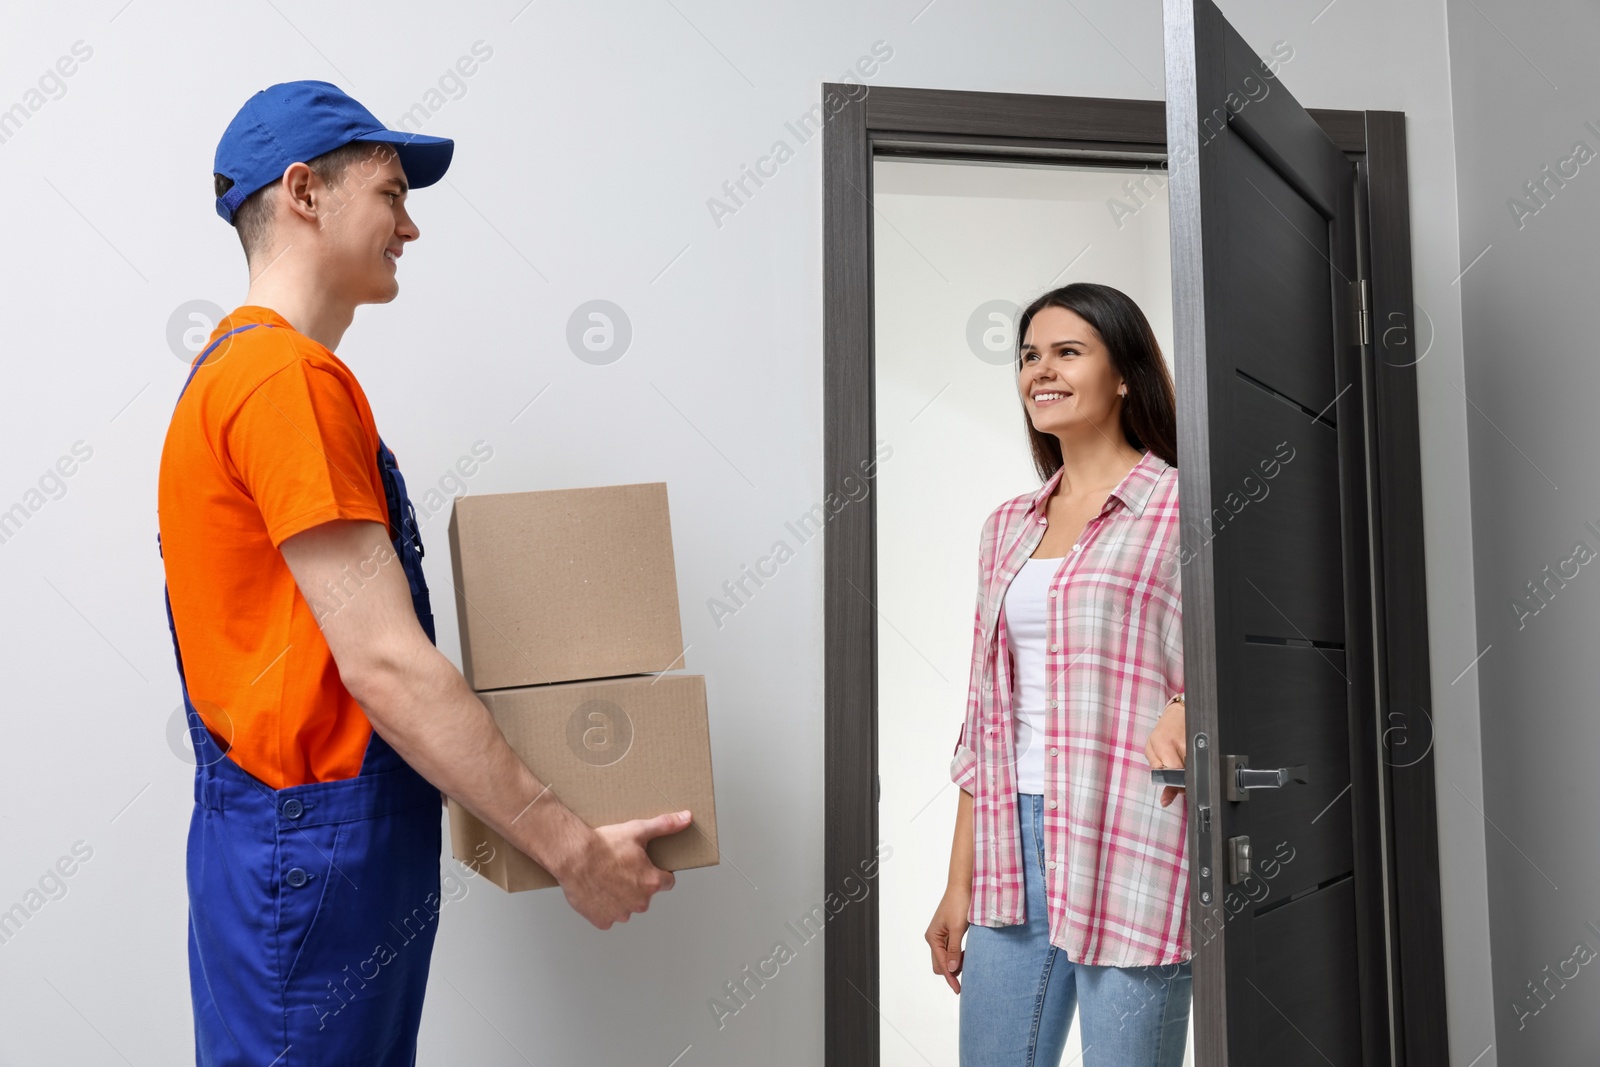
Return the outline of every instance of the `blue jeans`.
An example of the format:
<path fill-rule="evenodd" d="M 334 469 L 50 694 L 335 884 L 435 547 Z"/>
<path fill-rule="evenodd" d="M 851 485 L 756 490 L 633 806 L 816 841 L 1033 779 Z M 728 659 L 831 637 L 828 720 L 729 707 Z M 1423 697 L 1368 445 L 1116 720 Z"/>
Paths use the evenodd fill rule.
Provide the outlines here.
<path fill-rule="evenodd" d="M 1126 968 L 1074 964 L 1063 950 L 1049 943 L 1044 877 L 1042 795 L 1018 793 L 1026 891 L 1026 923 L 994 928 L 975 925 L 968 927 L 959 1001 L 959 1062 L 962 1067 L 1056 1067 L 1060 1062 L 1075 1006 L 1079 1003 L 1083 1067 L 1180 1067 L 1185 1055 L 1191 996 L 1191 963 Z"/>

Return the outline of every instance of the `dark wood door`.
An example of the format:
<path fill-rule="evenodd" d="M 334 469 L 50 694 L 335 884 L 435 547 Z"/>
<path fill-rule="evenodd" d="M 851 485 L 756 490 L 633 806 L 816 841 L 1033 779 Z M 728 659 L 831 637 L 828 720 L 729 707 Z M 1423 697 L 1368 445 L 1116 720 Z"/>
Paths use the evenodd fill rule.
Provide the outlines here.
<path fill-rule="evenodd" d="M 1277 78 L 1278 56 L 1263 61 L 1207 0 L 1166 0 L 1167 106 L 1183 544 L 1181 567 L 1190 740 L 1189 779 L 1196 1062 L 1204 1067 L 1328 1064 L 1340 1067 L 1390 1062 L 1373 669 L 1361 282 L 1357 264 L 1357 170 Z"/>

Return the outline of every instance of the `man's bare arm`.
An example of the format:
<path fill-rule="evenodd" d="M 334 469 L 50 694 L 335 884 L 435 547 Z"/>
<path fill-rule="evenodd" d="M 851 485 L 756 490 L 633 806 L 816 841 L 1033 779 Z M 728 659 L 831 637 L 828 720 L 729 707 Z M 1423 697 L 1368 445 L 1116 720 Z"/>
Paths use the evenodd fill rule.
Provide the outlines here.
<path fill-rule="evenodd" d="M 642 850 L 645 840 L 687 826 L 673 814 L 592 830 L 534 775 L 507 743 L 491 715 L 456 668 L 428 640 L 416 616 L 404 570 L 382 523 L 337 519 L 298 533 L 283 541 L 280 549 L 301 591 L 317 618 L 345 685 L 379 733 L 424 778 L 471 810 L 515 847 L 533 857 L 561 882 L 572 905 L 601 929 L 647 907 L 649 894 L 672 886 L 673 874 L 657 870 Z"/>

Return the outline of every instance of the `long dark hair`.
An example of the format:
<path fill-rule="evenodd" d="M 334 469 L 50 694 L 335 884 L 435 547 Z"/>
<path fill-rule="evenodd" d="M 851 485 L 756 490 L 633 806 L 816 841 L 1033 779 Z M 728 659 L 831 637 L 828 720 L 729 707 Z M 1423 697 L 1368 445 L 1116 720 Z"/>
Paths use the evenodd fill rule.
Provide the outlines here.
<path fill-rule="evenodd" d="M 1017 325 L 1016 373 L 1021 374 L 1023 341 L 1033 317 L 1045 308 L 1054 307 L 1074 312 L 1094 328 L 1106 346 L 1115 369 L 1126 381 L 1128 388 L 1121 414 L 1121 428 L 1128 443 L 1136 449 L 1149 450 L 1176 468 L 1175 388 L 1157 340 L 1143 312 L 1133 300 L 1120 290 L 1101 284 L 1080 281 L 1039 295 L 1022 314 Z M 1035 429 L 1024 405 L 1024 425 L 1029 436 L 1036 469 L 1042 481 L 1047 481 L 1063 464 L 1058 436 Z"/>

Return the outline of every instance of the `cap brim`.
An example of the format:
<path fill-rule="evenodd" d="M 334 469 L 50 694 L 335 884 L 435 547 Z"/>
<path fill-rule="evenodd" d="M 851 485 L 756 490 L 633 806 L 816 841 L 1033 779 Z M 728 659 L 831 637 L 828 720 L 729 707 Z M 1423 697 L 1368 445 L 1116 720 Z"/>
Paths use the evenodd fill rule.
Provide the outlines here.
<path fill-rule="evenodd" d="M 357 139 L 363 141 L 376 141 L 394 145 L 405 173 L 409 188 L 422 188 L 434 184 L 443 178 L 452 160 L 454 141 L 448 138 L 384 129 L 361 135 Z"/>

